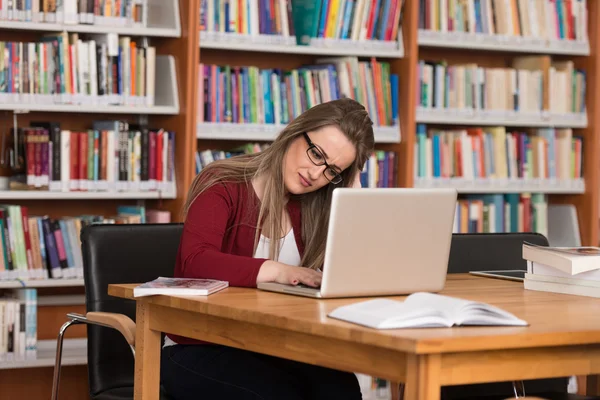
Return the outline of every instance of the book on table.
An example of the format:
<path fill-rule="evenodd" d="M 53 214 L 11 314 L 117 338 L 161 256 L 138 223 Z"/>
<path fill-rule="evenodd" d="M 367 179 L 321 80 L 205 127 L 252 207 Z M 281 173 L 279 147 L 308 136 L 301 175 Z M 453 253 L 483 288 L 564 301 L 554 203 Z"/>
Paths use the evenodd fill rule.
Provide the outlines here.
<path fill-rule="evenodd" d="M 550 292 L 600 298 L 600 248 L 591 246 L 573 247 L 549 247 L 533 245 L 526 242 L 523 245 L 523 257 L 527 262 L 527 270 L 524 281 L 524 288 L 530 290 Z"/>
<path fill-rule="evenodd" d="M 160 277 L 152 281 L 144 283 L 134 288 L 134 297 L 138 297 L 154 295 L 190 295 L 207 296 L 228 287 L 228 282 L 224 281 L 208 279 L 180 278 L 174 278 Z"/>
<path fill-rule="evenodd" d="M 386 298 L 379 298 L 355 303 L 339 307 L 328 314 L 329 317 L 377 329 L 422 328 L 427 328 L 461 326 L 528 326 L 527 322 L 504 310 L 489 304 L 431 293 L 419 292 L 410 295 L 403 301 Z"/>

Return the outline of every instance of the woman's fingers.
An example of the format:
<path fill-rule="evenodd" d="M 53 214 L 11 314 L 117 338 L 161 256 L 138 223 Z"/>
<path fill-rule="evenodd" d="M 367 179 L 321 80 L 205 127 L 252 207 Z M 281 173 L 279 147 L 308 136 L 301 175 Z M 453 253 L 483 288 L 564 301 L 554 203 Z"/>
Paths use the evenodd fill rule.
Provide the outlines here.
<path fill-rule="evenodd" d="M 313 270 L 305 270 L 307 271 L 302 271 L 303 273 L 297 279 L 302 283 L 308 286 L 316 287 L 320 286 L 321 282 L 321 274 Z"/>

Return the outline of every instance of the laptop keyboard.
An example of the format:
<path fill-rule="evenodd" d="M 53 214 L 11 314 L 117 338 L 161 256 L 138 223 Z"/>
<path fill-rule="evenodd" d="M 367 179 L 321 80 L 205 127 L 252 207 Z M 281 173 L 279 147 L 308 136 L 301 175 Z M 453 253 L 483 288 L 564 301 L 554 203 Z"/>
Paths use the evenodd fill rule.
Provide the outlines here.
<path fill-rule="evenodd" d="M 299 282 L 296 286 L 296 287 L 309 289 L 316 290 L 319 288 L 317 287 L 310 286 L 300 283 Z"/>

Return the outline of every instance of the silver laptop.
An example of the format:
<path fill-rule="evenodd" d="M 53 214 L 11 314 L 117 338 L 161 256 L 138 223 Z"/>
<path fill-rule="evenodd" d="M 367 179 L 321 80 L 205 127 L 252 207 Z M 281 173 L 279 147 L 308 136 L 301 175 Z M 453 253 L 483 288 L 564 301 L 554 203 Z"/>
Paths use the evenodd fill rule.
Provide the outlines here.
<path fill-rule="evenodd" d="M 407 294 L 419 291 L 438 292 L 445 286 L 457 196 L 457 191 L 452 189 L 380 188 L 338 188 L 333 194 L 322 280 L 320 288 L 269 283 L 258 283 L 258 289 L 304 296 L 326 298 L 395 295 Z"/>

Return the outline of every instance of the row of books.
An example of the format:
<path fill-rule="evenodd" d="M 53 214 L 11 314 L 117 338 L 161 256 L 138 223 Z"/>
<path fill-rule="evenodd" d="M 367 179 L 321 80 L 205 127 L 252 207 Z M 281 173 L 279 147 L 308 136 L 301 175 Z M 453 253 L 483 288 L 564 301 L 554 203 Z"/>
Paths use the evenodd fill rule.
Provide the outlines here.
<path fill-rule="evenodd" d="M 10 132 L 9 138 L 16 137 L 17 142 L 10 146 L 8 161 L 12 174 L 10 182 L 10 190 L 45 190 L 65 192 L 76 191 L 170 191 L 175 181 L 175 132 L 159 129 L 151 129 L 144 125 L 130 124 L 121 120 L 98 120 L 92 122 L 91 129 L 80 131 L 61 129 L 59 122 L 32 122 L 29 127 L 17 128 L 16 135 L 14 129 Z"/>
<path fill-rule="evenodd" d="M 468 195 L 457 200 L 453 231 L 455 233 L 504 233 L 527 232 L 536 232 L 548 236 L 548 203 L 546 195 L 539 193 L 511 193 L 504 194 Z"/>
<path fill-rule="evenodd" d="M 24 289 L 7 290 L 0 299 L 0 362 L 10 362 L 37 359 L 37 311 L 38 299 L 37 290 L 33 288 L 22 288 Z"/>
<path fill-rule="evenodd" d="M 525 131 L 509 131 L 504 127 L 472 127 L 461 129 L 448 129 L 428 128 L 422 124 L 417 124 L 417 139 L 415 145 L 415 169 L 417 178 L 444 178 L 461 177 L 467 179 L 489 178 L 494 179 L 529 179 L 534 178 L 564 180 L 577 179 L 583 176 L 583 142 L 581 137 L 573 136 L 573 131 L 569 128 L 558 129 L 552 128 L 529 129 Z"/>
<path fill-rule="evenodd" d="M 212 122 L 287 124 L 306 110 L 318 104 L 344 97 L 355 99 L 366 107 L 373 121 L 376 126 L 395 126 L 398 121 L 398 75 L 391 73 L 390 64 L 372 59 L 368 61 L 360 61 L 354 57 L 320 59 L 314 64 L 290 70 L 263 68 L 252 66 L 208 65 L 200 64 L 198 92 L 202 94 L 199 103 L 199 121 Z"/>
<path fill-rule="evenodd" d="M 398 177 L 398 162 L 397 153 L 389 151 L 376 150 L 369 158 L 360 174 L 360 178 L 362 187 L 395 187 Z M 244 154 L 251 154 L 264 151 L 270 144 L 249 143 L 242 146 L 226 151 L 212 149 L 200 150 L 196 153 L 195 160 L 195 168 L 197 174 L 211 162 Z"/>
<path fill-rule="evenodd" d="M 486 0 L 419 0 L 419 28 L 439 32 L 465 32 L 492 35 L 515 36 L 527 38 L 536 38 L 544 40 L 569 40 L 588 41 L 588 19 L 587 0 L 522 0 L 508 1 Z"/>
<path fill-rule="evenodd" d="M 586 72 L 575 68 L 572 60 L 548 62 L 548 57 L 527 56 L 514 58 L 512 68 L 485 68 L 474 63 L 451 65 L 444 61 L 436 62 L 421 60 L 418 65 L 418 105 L 425 108 L 456 109 L 460 110 L 471 109 L 490 111 L 513 111 L 523 113 L 538 113 L 546 111 L 554 113 L 584 113 L 586 109 Z"/>
<path fill-rule="evenodd" d="M 148 0 L 122 0 L 118 1 L 104 0 L 63 0 L 59 1 L 53 0 L 0 0 L 0 20 L 44 23 L 89 24 L 112 26 L 145 26 L 147 21 Z"/>
<path fill-rule="evenodd" d="M 156 52 L 155 47 L 137 43 L 129 37 L 112 34 L 89 34 L 89 38 L 85 39 L 83 34 L 62 32 L 44 35 L 39 42 L 18 42 L 6 41 L 0 42 L 0 102 L 19 103 L 104 105 L 130 105 L 153 106 L 155 96 Z"/>
<path fill-rule="evenodd" d="M 400 26 L 403 0 L 341 0 L 337 1 L 323 0 L 241 0 L 237 1 L 217 0 L 202 0 L 200 10 L 200 30 L 208 32 L 235 33 L 247 35 L 277 35 L 285 37 L 295 36 L 297 44 L 309 44 L 311 38 L 346 39 L 357 41 L 371 40 L 392 41 L 397 39 Z"/>
<path fill-rule="evenodd" d="M 117 206 L 116 214 L 107 216 L 95 215 L 84 215 L 73 217 L 52 218 L 46 215 L 30 215 L 27 206 L 4 204 L 0 206 L 0 280 L 66 279 L 83 278 L 83 262 L 80 237 L 81 231 L 84 227 L 93 224 L 132 224 L 165 222 L 165 212 L 158 210 L 147 210 L 141 206 Z"/>

